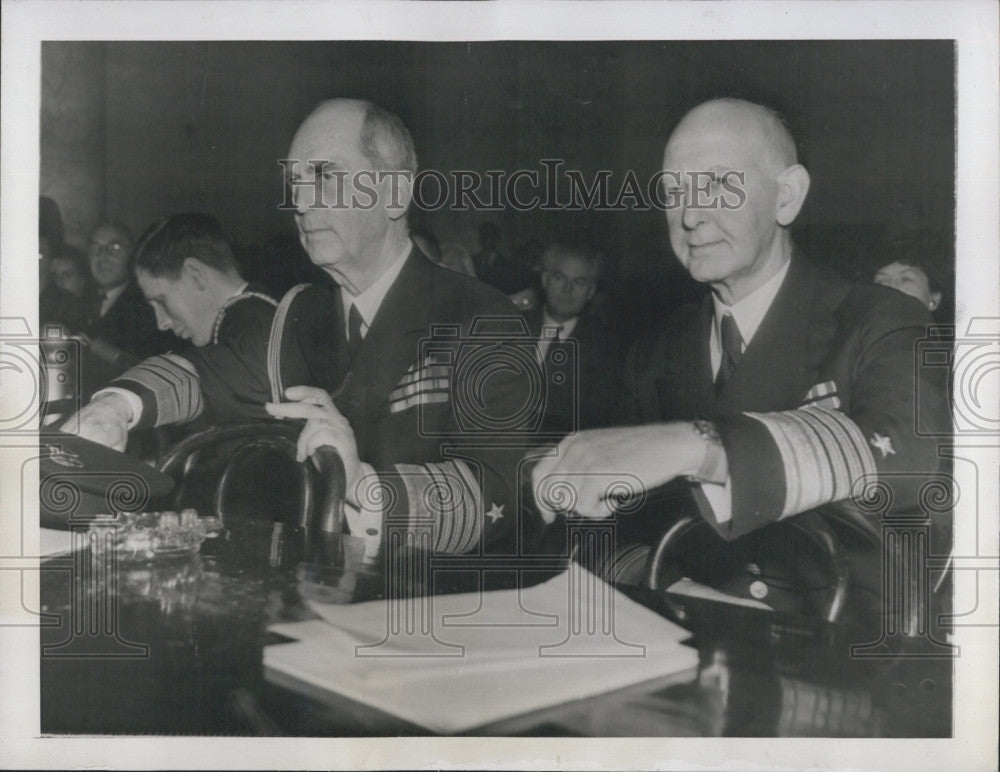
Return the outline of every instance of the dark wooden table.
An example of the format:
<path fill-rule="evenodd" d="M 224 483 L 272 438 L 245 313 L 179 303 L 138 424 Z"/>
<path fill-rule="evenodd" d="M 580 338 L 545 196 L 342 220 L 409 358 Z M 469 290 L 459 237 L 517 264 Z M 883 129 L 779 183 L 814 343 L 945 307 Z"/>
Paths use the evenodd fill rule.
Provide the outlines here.
<path fill-rule="evenodd" d="M 336 537 L 308 545 L 300 528 L 248 521 L 205 542 L 198 557 L 157 563 L 104 565 L 93 561 L 87 550 L 46 561 L 42 575 L 41 729 L 44 734 L 159 734 L 354 736 L 420 735 L 426 730 L 342 698 L 315 699 L 267 681 L 262 664 L 263 646 L 282 641 L 266 629 L 274 623 L 312 618 L 304 594 L 336 602 L 377 599 L 386 594 L 385 560 L 368 554 L 350 537 Z M 919 639 L 876 657 L 850 657 L 850 644 L 868 642 L 863 633 L 822 626 L 805 635 L 776 636 L 773 623 L 761 628 L 759 615 L 736 611 L 690 640 L 700 653 L 697 672 L 658 680 L 480 728 L 471 734 L 602 736 L 791 736 L 938 737 L 951 735 L 952 659 L 931 657 Z M 434 592 L 468 591 L 470 571 L 434 571 Z M 628 595 L 666 614 L 660 595 L 633 588 Z M 554 570 L 536 566 L 526 583 L 546 579 Z"/>

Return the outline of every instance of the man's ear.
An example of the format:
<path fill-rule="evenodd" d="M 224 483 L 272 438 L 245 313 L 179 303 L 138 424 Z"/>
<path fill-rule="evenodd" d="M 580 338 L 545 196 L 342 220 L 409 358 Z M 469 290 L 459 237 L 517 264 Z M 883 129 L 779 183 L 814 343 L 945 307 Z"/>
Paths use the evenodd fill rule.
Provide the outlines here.
<path fill-rule="evenodd" d="M 199 291 L 204 291 L 208 284 L 207 266 L 199 260 L 195 258 L 189 257 L 184 260 L 181 270 L 183 276 L 186 276 Z"/>
<path fill-rule="evenodd" d="M 934 311 L 939 307 L 942 298 L 942 294 L 939 290 L 935 292 L 931 292 L 929 296 L 929 310 Z"/>
<path fill-rule="evenodd" d="M 791 225 L 797 216 L 806 198 L 810 184 L 810 178 L 806 169 L 798 163 L 788 167 L 777 176 L 778 194 L 776 212 L 776 217 L 778 224 L 784 227 Z"/>
<path fill-rule="evenodd" d="M 415 173 L 407 171 L 395 171 L 391 172 L 378 172 L 384 176 L 379 187 L 381 195 L 385 197 L 385 207 L 390 219 L 396 221 L 404 217 L 412 200 L 414 183 Z"/>

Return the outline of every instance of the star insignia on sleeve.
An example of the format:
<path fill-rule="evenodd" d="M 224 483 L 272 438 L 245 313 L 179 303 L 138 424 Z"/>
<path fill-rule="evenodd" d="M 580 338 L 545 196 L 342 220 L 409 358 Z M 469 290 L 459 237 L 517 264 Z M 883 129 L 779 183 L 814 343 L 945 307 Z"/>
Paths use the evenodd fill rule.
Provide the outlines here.
<path fill-rule="evenodd" d="M 888 455 L 897 453 L 892 446 L 891 439 L 887 436 L 880 435 L 876 432 L 872 436 L 869 441 L 871 445 L 881 451 L 883 459 L 887 457 Z"/>
<path fill-rule="evenodd" d="M 493 503 L 490 509 L 486 512 L 486 516 L 490 518 L 493 523 L 503 517 L 503 509 L 504 505 L 500 505 Z"/>

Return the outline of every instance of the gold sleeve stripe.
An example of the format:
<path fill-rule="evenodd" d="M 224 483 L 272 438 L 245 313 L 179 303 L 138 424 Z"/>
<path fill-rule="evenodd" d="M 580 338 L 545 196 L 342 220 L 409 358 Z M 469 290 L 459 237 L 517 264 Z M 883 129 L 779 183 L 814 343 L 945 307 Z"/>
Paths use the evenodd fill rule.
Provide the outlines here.
<path fill-rule="evenodd" d="M 187 359 L 175 354 L 169 353 L 151 357 L 131 368 L 118 379 L 124 385 L 131 382 L 145 388 L 151 394 L 156 406 L 156 417 L 155 426 L 186 422 L 198 417 L 204 408 L 198 375 L 193 365 Z"/>
<path fill-rule="evenodd" d="M 408 502 L 409 527 L 415 530 L 430 521 L 433 534 L 432 543 L 435 552 L 456 554 L 470 551 L 476 546 L 482 533 L 483 511 L 479 487 L 472 474 L 462 461 L 447 461 L 422 465 L 399 464 L 395 467 L 405 486 Z"/>
<path fill-rule="evenodd" d="M 766 414 L 752 413 L 746 414 L 763 424 L 770 434 L 779 452 L 785 476 L 786 494 L 781 517 L 797 514 L 822 504 L 850 498 L 853 483 L 859 479 L 876 473 L 875 461 L 859 428 L 850 418 L 838 411 L 814 404 L 797 410 Z"/>
<path fill-rule="evenodd" d="M 455 480 L 450 480 L 439 464 L 429 463 L 424 466 L 429 479 L 424 494 L 424 503 L 428 508 L 435 526 L 433 534 L 434 552 L 453 553 L 457 552 L 454 546 L 458 539 L 458 532 L 462 525 L 457 514 L 463 510 L 463 503 L 456 494 L 461 494 L 460 486 L 455 485 Z"/>
<path fill-rule="evenodd" d="M 423 380 L 412 382 L 404 386 L 400 386 L 393 390 L 389 396 L 390 400 L 395 400 L 404 399 L 425 391 L 446 390 L 449 388 L 449 378 L 429 378 Z"/>
<path fill-rule="evenodd" d="M 395 413 L 403 411 L 420 404 L 428 404 L 445 403 L 449 401 L 450 397 L 448 391 L 442 392 L 422 392 L 406 398 L 395 400 L 390 403 L 390 412 Z"/>
<path fill-rule="evenodd" d="M 451 366 L 443 365 L 427 365 L 420 367 L 413 365 L 404 375 L 397 385 L 397 389 L 412 383 L 426 379 L 441 378 L 447 378 L 453 369 Z"/>
<path fill-rule="evenodd" d="M 463 553 L 474 549 L 482 536 L 485 509 L 481 493 L 482 488 L 472 471 L 465 462 L 458 460 L 449 460 L 441 465 L 448 465 L 460 479 L 465 498 L 465 511 L 463 521 L 463 530 L 458 544 L 457 551 Z"/>

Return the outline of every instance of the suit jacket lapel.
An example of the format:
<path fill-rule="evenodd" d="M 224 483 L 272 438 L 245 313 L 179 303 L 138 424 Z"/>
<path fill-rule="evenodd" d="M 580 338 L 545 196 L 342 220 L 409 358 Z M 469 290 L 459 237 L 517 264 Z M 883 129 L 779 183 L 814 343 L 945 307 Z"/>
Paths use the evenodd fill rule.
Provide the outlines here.
<path fill-rule="evenodd" d="M 714 396 L 709 343 L 713 313 L 712 297 L 706 293 L 692 318 L 685 320 L 683 328 L 672 334 L 672 339 L 666 342 L 668 352 L 663 373 L 654 380 L 659 404 L 659 413 L 662 420 L 687 420 L 699 417 L 710 417 L 714 411 Z"/>
<path fill-rule="evenodd" d="M 541 304 L 537 307 L 525 312 L 524 316 L 530 333 L 533 338 L 537 339 L 541 336 L 541 331 L 543 315 Z"/>
<path fill-rule="evenodd" d="M 811 265 L 802 258 L 793 258 L 784 282 L 720 397 L 720 407 L 726 412 L 753 410 L 758 411 L 781 410 L 803 398 L 803 381 L 808 379 L 806 374 L 810 336 L 814 327 L 811 322 L 814 305 L 814 272 Z"/>
<path fill-rule="evenodd" d="M 410 366 L 417 361 L 421 339 L 430 334 L 428 310 L 434 290 L 428 270 L 429 262 L 412 248 L 396 280 L 390 288 L 368 330 L 357 357 L 334 399 L 339 409 L 357 426 L 356 420 L 364 416 L 371 415 L 375 407 L 382 403 Z"/>

